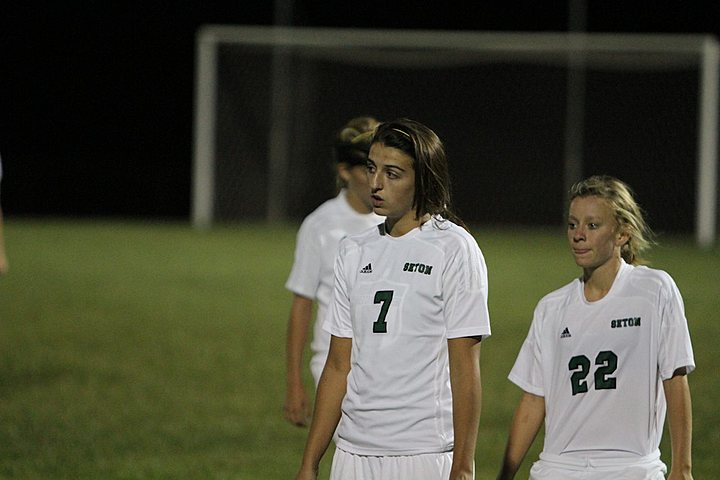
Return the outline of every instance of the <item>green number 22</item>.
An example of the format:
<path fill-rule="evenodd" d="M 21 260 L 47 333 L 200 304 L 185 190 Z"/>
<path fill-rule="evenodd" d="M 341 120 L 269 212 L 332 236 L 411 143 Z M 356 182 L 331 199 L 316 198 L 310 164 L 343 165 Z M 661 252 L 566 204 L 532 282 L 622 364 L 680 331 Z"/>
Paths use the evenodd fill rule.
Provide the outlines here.
<path fill-rule="evenodd" d="M 378 291 L 375 293 L 374 300 L 374 304 L 382 303 L 379 315 L 377 319 L 373 324 L 373 333 L 387 333 L 387 327 L 386 318 L 393 296 L 393 291 L 389 290 L 384 291 Z"/>
<path fill-rule="evenodd" d="M 595 390 L 616 389 L 616 377 L 609 376 L 617 370 L 618 357 L 613 351 L 602 351 L 596 356 L 595 365 L 600 366 L 594 372 L 595 384 Z M 572 395 L 588 392 L 588 386 L 585 379 L 588 375 L 590 371 L 590 361 L 585 355 L 573 356 L 568 365 L 569 370 L 574 372 L 571 376 Z"/>

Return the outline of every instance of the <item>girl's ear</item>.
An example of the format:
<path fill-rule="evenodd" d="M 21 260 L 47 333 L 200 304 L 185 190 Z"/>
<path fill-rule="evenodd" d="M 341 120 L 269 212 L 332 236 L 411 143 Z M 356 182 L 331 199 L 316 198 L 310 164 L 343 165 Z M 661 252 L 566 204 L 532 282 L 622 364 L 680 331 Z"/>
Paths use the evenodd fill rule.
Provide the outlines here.
<path fill-rule="evenodd" d="M 621 228 L 619 232 L 617 233 L 616 238 L 616 245 L 621 247 L 627 244 L 630 240 L 630 236 L 624 228 Z"/>
<path fill-rule="evenodd" d="M 342 162 L 337 164 L 337 173 L 340 178 L 344 184 L 347 184 L 351 178 L 350 167 L 347 163 Z"/>

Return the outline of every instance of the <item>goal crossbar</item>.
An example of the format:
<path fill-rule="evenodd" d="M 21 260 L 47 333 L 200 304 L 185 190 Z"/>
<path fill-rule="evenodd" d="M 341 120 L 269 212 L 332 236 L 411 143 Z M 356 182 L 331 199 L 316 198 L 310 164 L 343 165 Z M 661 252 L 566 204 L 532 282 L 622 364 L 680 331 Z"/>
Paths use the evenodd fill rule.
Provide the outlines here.
<path fill-rule="evenodd" d="M 719 49 L 717 40 L 712 35 L 690 34 L 650 34 L 446 31 L 351 29 L 218 25 L 207 25 L 198 30 L 196 41 L 195 111 L 193 169 L 192 222 L 196 227 L 209 227 L 213 221 L 215 113 L 217 97 L 217 49 L 220 44 L 248 45 L 269 47 L 278 52 L 297 49 L 310 52 L 314 56 L 370 66 L 389 61 L 402 66 L 402 59 L 415 52 L 438 51 L 444 55 L 423 56 L 424 66 L 503 61 L 550 64 L 571 67 L 580 61 L 583 67 L 621 69 L 643 68 L 660 70 L 697 67 L 699 74 L 695 231 L 697 243 L 703 247 L 713 246 L 716 237 L 717 201 L 717 139 L 718 117 Z M 282 185 L 273 183 L 274 174 L 268 185 L 268 220 L 276 219 L 283 208 Z M 285 178 L 289 160 L 285 151 L 278 149 L 269 155 L 269 168 L 280 179 Z M 274 96 L 282 87 L 282 69 L 280 61 L 273 78 Z M 271 113 L 272 124 L 282 126 L 282 108 Z M 269 138 L 269 145 L 282 145 L 282 138 Z M 271 130 L 271 137 L 284 134 L 282 127 Z M 372 48 L 384 48 L 382 57 L 373 53 Z M 410 59 L 408 65 L 417 64 Z"/>

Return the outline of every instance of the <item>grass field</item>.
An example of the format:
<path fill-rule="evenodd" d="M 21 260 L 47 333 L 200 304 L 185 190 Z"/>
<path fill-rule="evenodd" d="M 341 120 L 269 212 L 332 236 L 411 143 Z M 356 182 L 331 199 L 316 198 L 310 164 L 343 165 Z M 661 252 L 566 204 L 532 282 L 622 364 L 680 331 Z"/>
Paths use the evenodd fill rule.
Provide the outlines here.
<path fill-rule="evenodd" d="M 0 281 L 0 478 L 45 479 L 290 479 L 299 464 L 306 431 L 286 424 L 281 414 L 284 395 L 284 337 L 290 298 L 283 285 L 291 264 L 296 226 L 227 226 L 200 233 L 181 223 L 94 222 L 8 218 L 5 235 L 12 271 Z M 482 358 L 484 401 L 477 453 L 478 479 L 493 479 L 500 461 L 511 416 L 520 391 L 505 379 L 528 328 L 533 306 L 542 295 L 570 280 L 578 272 L 567 252 L 562 230 L 489 229 L 474 229 L 490 271 L 490 302 L 493 336 L 484 344 Z M 654 266 L 671 272 L 684 296 L 698 368 L 690 377 L 694 406 L 694 478 L 714 479 L 720 466 L 720 385 L 713 373 L 720 318 L 720 250 L 700 251 L 693 246 L 691 238 L 663 238 L 651 256 Z M 666 433 L 663 448 L 664 460 L 670 460 Z M 535 459 L 541 443 L 539 438 L 528 460 Z M 517 478 L 527 478 L 529 460 Z M 326 473 L 331 451 L 322 465 Z"/>

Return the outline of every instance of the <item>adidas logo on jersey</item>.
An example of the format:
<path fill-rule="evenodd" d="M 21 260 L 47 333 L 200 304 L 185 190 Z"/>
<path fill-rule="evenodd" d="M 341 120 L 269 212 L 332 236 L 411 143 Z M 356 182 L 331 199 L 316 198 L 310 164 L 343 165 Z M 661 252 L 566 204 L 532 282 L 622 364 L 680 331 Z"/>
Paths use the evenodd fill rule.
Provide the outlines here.
<path fill-rule="evenodd" d="M 372 268 L 371 263 L 369 263 L 359 271 L 361 272 L 359 273 L 372 273 Z"/>
<path fill-rule="evenodd" d="M 566 327 L 565 327 L 560 336 L 560 338 L 570 338 L 571 336 L 569 329 Z"/>

